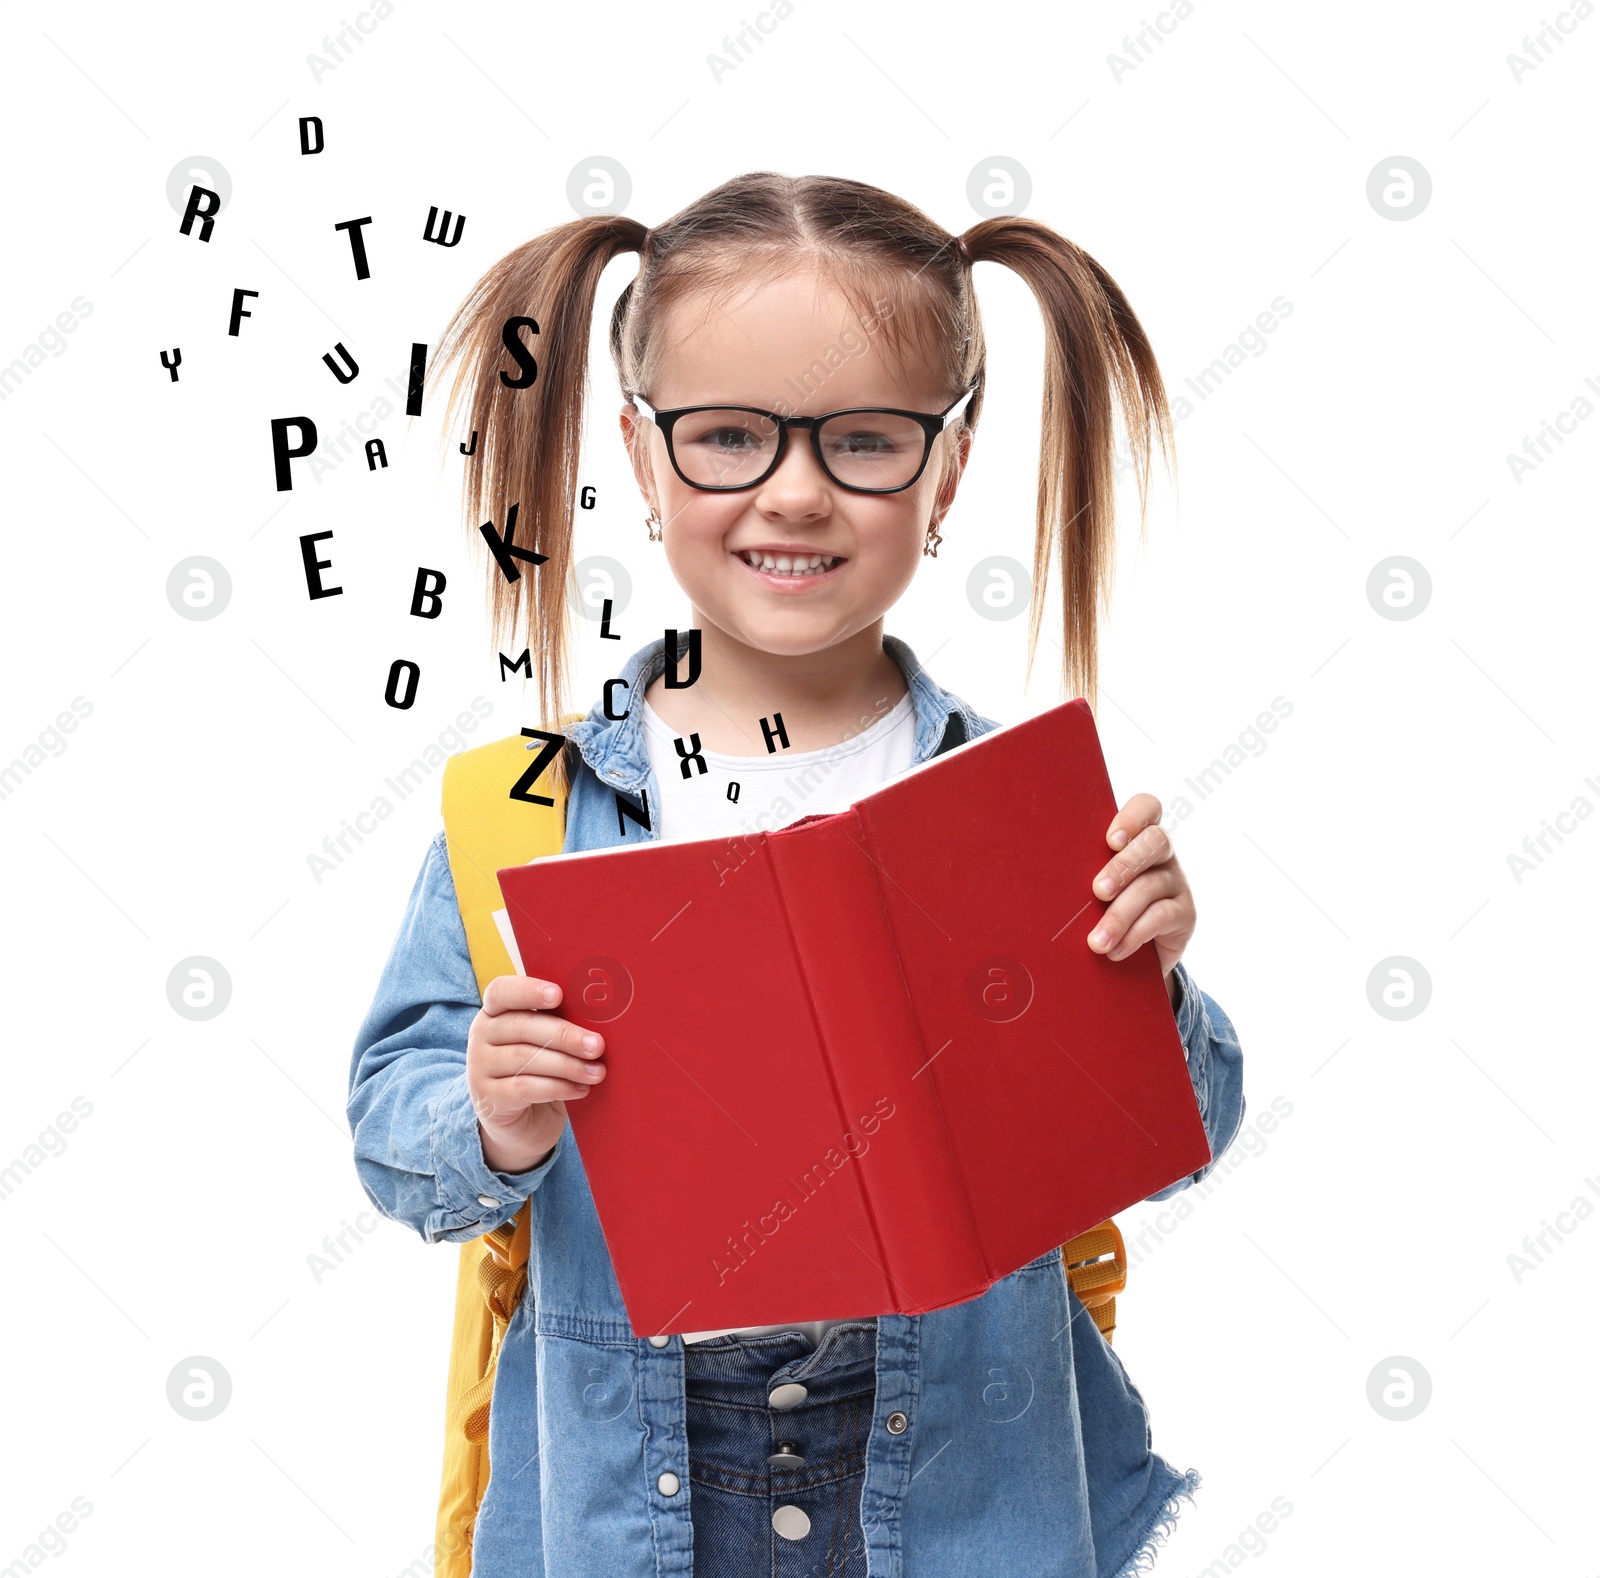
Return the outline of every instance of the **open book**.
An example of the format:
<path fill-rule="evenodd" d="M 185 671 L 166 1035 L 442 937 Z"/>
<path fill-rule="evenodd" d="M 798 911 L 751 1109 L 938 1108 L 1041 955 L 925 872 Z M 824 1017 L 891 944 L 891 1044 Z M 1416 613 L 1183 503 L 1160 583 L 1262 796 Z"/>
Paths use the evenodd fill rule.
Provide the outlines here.
<path fill-rule="evenodd" d="M 605 1036 L 607 1077 L 567 1112 L 635 1335 L 934 1309 L 969 1299 L 1053 1247 L 1204 1165 L 1211 1158 L 1166 989 L 1152 947 L 1113 963 L 1085 942 L 1105 908 L 1089 885 L 1110 856 L 1104 835 L 1116 809 L 1090 710 L 1080 699 L 990 733 L 919 765 L 843 810 L 746 836 L 632 846 L 544 859 L 497 873 L 523 969 L 564 986 L 560 1014 Z"/>

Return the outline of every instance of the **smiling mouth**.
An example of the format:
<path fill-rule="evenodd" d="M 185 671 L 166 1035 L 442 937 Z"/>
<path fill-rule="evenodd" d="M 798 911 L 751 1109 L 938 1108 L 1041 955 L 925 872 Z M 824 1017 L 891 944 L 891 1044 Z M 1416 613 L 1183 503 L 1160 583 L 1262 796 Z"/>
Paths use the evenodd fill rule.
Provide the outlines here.
<path fill-rule="evenodd" d="M 765 574 L 796 579 L 803 579 L 823 575 L 845 561 L 842 556 L 819 554 L 802 555 L 786 554 L 774 554 L 758 550 L 746 550 L 735 554 L 741 561 L 754 570 Z"/>

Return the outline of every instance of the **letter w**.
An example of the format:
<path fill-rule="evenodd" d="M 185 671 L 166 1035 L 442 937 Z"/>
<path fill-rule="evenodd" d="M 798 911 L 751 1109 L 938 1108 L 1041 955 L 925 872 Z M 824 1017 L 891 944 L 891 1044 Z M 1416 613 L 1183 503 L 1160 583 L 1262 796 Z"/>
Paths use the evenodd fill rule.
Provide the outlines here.
<path fill-rule="evenodd" d="M 439 218 L 439 209 L 431 205 L 425 226 L 423 239 L 442 246 L 453 247 L 459 243 L 462 235 L 465 219 L 465 215 L 456 215 L 454 235 L 446 240 L 453 215 L 446 209 L 435 233 L 435 225 Z"/>

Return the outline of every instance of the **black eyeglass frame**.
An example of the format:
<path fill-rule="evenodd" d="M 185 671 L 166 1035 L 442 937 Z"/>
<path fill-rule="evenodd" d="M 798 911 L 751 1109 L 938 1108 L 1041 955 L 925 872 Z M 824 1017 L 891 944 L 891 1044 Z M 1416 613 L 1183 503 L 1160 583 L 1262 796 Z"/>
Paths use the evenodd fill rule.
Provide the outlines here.
<path fill-rule="evenodd" d="M 938 415 L 894 408 L 862 407 L 850 408 L 812 416 L 781 416 L 763 409 L 727 403 L 708 404 L 657 411 L 636 391 L 624 391 L 625 399 L 640 409 L 661 429 L 670 461 L 676 474 L 689 486 L 700 491 L 745 491 L 766 481 L 783 461 L 787 450 L 790 428 L 808 429 L 816 463 L 832 483 L 850 492 L 876 495 L 896 493 L 914 485 L 925 470 L 936 438 L 956 420 L 963 420 L 969 414 L 979 386 L 976 381 Z M 677 462 L 671 429 L 681 417 L 698 412 L 714 410 L 738 411 L 763 417 L 778 429 L 779 437 L 773 460 L 763 475 L 745 483 L 729 485 L 702 484 L 687 477 Z M 924 455 L 909 481 L 891 488 L 866 488 L 843 482 L 834 475 L 823 456 L 819 434 L 821 424 L 836 417 L 861 413 L 901 416 L 915 421 L 922 427 L 925 437 Z M 968 404 L 959 418 L 953 412 L 965 400 Z"/>

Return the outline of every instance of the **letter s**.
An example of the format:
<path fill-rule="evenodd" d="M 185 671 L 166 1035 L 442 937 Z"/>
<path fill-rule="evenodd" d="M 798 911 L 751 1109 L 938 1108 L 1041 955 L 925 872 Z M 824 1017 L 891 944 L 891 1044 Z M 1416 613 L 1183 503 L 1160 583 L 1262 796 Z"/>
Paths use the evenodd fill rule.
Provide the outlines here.
<path fill-rule="evenodd" d="M 79 296 L 70 304 L 73 311 L 77 313 L 79 317 L 86 317 L 93 314 L 93 303 L 89 301 L 85 297 Z M 80 302 L 84 304 L 80 307 Z"/>
<path fill-rule="evenodd" d="M 1293 305 L 1287 298 L 1280 295 L 1274 298 L 1271 304 L 1272 309 L 1277 311 L 1280 317 L 1286 317 L 1292 315 Z M 1279 302 L 1283 304 L 1280 308 Z"/>
<path fill-rule="evenodd" d="M 1293 708 L 1293 703 L 1288 701 L 1282 696 L 1275 696 L 1271 704 L 1271 710 L 1285 718 L 1292 714 Z"/>
<path fill-rule="evenodd" d="M 1278 1112 L 1283 1118 L 1291 1115 L 1294 1109 L 1292 1104 L 1287 1097 L 1281 1095 L 1274 1098 L 1270 1105 L 1272 1110 Z"/>
<path fill-rule="evenodd" d="M 502 343 L 521 369 L 521 375 L 515 379 L 509 377 L 503 368 L 498 376 L 505 387 L 515 389 L 530 387 L 536 381 L 537 367 L 531 351 L 520 338 L 520 329 L 529 328 L 536 334 L 540 332 L 537 324 L 533 318 L 528 316 L 515 316 L 505 320 L 502 329 Z"/>
<path fill-rule="evenodd" d="M 892 1101 L 886 1096 L 881 1096 L 874 1102 L 874 1110 L 878 1112 L 880 1117 L 885 1120 L 894 1114 L 895 1107 Z M 887 1110 L 884 1110 L 884 1103 L 888 1103 Z"/>
<path fill-rule="evenodd" d="M 84 1117 L 91 1115 L 94 1109 L 92 1104 L 86 1097 L 76 1096 L 69 1104 L 71 1109 Z"/>
<path fill-rule="evenodd" d="M 1280 1518 L 1285 1518 L 1293 1513 L 1293 1505 L 1286 1496 L 1279 1495 L 1273 1499 L 1271 1505 L 1274 1511 L 1277 1511 Z"/>
<path fill-rule="evenodd" d="M 73 698 L 71 705 L 71 710 L 86 718 L 93 710 L 93 704 L 80 695 Z"/>

